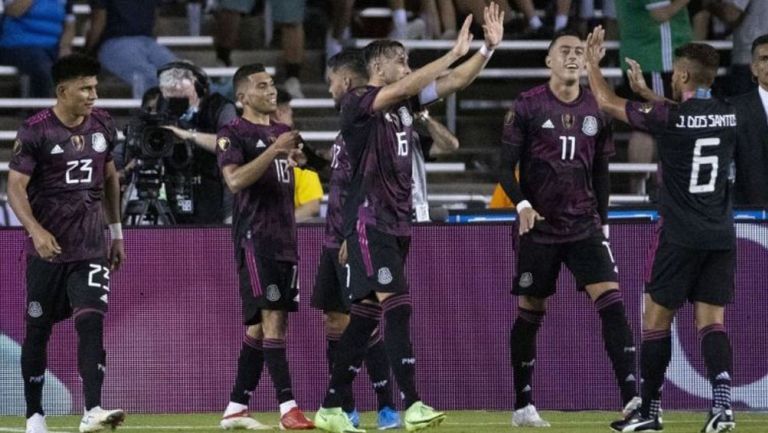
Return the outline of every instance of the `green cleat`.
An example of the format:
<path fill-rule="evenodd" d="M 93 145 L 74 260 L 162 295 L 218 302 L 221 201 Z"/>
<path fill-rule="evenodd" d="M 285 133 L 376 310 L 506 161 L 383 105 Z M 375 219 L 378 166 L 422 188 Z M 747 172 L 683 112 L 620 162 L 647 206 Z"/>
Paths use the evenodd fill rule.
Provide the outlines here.
<path fill-rule="evenodd" d="M 417 401 L 410 406 L 405 412 L 404 419 L 404 423 L 407 431 L 411 432 L 439 425 L 446 418 L 446 414 L 443 412 L 439 412 L 432 408 L 424 404 L 420 401 Z"/>
<path fill-rule="evenodd" d="M 355 428 L 351 421 L 341 408 L 321 408 L 316 412 L 314 420 L 315 427 L 330 433 L 365 433 L 366 430 Z"/>

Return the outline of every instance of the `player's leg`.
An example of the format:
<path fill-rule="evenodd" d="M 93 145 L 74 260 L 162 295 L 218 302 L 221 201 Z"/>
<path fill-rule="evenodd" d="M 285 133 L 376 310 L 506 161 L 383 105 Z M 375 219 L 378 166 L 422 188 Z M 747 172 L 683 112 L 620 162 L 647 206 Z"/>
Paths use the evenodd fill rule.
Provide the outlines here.
<path fill-rule="evenodd" d="M 78 369 L 83 385 L 85 412 L 79 427 L 80 432 L 90 432 L 99 431 L 107 427 L 113 428 L 122 423 L 126 414 L 121 410 L 106 410 L 101 408 L 101 393 L 106 367 L 106 355 L 103 343 L 103 321 L 108 308 L 109 284 L 109 268 L 105 259 L 77 262 L 68 265 L 69 271 L 67 277 L 67 292 L 74 312 L 73 316 L 78 337 Z"/>
<path fill-rule="evenodd" d="M 391 371 L 382 334 L 378 327 L 369 338 L 365 359 L 366 368 L 374 391 L 377 397 L 377 425 L 380 430 L 398 428 L 401 424 L 399 415 L 395 408 L 392 396 L 392 392 L 390 379 Z"/>
<path fill-rule="evenodd" d="M 712 407 L 702 432 L 709 433 L 729 431 L 735 428 L 735 421 L 731 406 L 732 348 L 724 325 L 725 305 L 732 300 L 734 274 L 735 250 L 709 252 L 704 262 L 698 284 L 694 289 L 690 299 L 694 301 L 696 323 L 701 345 L 701 351 L 712 388 Z"/>
<path fill-rule="evenodd" d="M 512 293 L 518 296 L 518 315 L 511 329 L 509 342 L 515 393 L 515 402 L 512 420 L 513 426 L 549 426 L 549 422 L 542 420 L 533 404 L 533 374 L 536 357 L 536 337 L 545 317 L 547 298 L 555 293 L 557 278 L 561 267 L 560 246 L 534 243 L 529 236 L 522 236 L 517 239 L 517 256 L 518 260 L 517 273 L 513 284 Z"/>
<path fill-rule="evenodd" d="M 636 352 L 632 332 L 627 319 L 622 295 L 619 289 L 617 267 L 608 242 L 601 232 L 590 238 L 569 244 L 565 262 L 575 277 L 579 289 L 583 288 L 593 301 L 601 319 L 602 333 L 605 349 L 611 361 L 622 399 L 623 415 L 626 416 L 639 405 L 640 400 L 637 396 L 637 386 L 635 362 Z"/>

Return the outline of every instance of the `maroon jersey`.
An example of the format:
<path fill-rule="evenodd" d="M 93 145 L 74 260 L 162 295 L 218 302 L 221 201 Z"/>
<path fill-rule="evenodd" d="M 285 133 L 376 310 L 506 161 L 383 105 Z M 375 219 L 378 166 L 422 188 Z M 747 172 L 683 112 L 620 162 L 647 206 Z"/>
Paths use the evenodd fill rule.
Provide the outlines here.
<path fill-rule="evenodd" d="M 261 177 L 253 184 L 234 195 L 233 216 L 233 238 L 237 248 L 246 239 L 253 239 L 256 246 L 256 253 L 261 256 L 283 261 L 298 262 L 296 226 L 294 211 L 294 184 L 293 169 L 284 155 L 274 159 Z M 219 130 L 217 140 L 217 154 L 219 167 L 223 169 L 227 165 L 243 166 L 261 155 L 281 134 L 291 130 L 287 125 L 273 122 L 268 125 L 258 125 L 241 118 L 237 118 Z"/>
<path fill-rule="evenodd" d="M 330 177 L 326 218 L 324 246 L 331 248 L 339 248 L 343 238 L 343 206 L 348 194 L 347 190 L 349 186 L 351 177 L 351 166 L 342 135 L 339 134 L 331 148 L 332 156 L 331 168 L 332 172 Z"/>
<path fill-rule="evenodd" d="M 381 87 L 366 86 L 354 89 L 343 96 L 341 103 L 342 133 L 352 169 L 349 197 L 344 207 L 344 224 L 345 234 L 351 233 L 357 220 L 382 232 L 397 236 L 410 236 L 412 178 L 412 160 L 411 149 L 414 144 L 413 109 L 419 107 L 415 99 L 401 102 L 376 113 L 371 107 Z"/>
<path fill-rule="evenodd" d="M 534 88 L 520 95 L 505 121 L 501 146 L 517 147 L 520 155 L 520 184 L 524 197 L 545 220 L 537 222 L 530 234 L 535 241 L 545 243 L 561 243 L 585 239 L 599 229 L 601 224 L 592 178 L 594 160 L 598 157 L 608 157 L 614 153 L 610 121 L 602 115 L 592 92 L 583 86 L 577 99 L 569 103 L 559 100 L 546 84 Z M 514 167 L 504 167 L 503 170 L 514 170 Z"/>
<path fill-rule="evenodd" d="M 112 160 L 111 152 L 115 144 L 116 132 L 112 119 L 106 111 L 97 108 L 78 126 L 71 128 L 64 125 L 50 108 L 39 112 L 26 120 L 18 131 L 9 168 L 30 177 L 27 193 L 35 219 L 55 237 L 63 252 L 52 260 L 58 262 L 70 262 L 106 256 L 102 201 L 106 164 Z M 38 255 L 30 238 L 27 243 L 27 254 Z"/>

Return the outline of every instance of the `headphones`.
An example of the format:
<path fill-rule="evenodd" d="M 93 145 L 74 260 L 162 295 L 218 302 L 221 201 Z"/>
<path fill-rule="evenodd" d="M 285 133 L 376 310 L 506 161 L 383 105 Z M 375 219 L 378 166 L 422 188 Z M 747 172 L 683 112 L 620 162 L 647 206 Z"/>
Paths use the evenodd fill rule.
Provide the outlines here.
<path fill-rule="evenodd" d="M 174 61 L 161 66 L 157 71 L 157 77 L 159 78 L 162 73 L 171 69 L 181 69 L 189 71 L 195 76 L 195 82 L 194 84 L 196 92 L 199 98 L 203 98 L 204 96 L 208 95 L 210 87 L 210 81 L 208 76 L 203 69 L 187 61 Z"/>

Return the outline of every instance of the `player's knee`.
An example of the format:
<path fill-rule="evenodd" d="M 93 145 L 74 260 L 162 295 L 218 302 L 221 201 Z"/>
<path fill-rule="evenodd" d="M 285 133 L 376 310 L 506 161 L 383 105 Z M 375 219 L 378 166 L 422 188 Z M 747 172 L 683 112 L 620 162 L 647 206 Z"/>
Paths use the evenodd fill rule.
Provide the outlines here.
<path fill-rule="evenodd" d="M 518 306 L 523 309 L 537 311 L 546 311 L 546 298 L 538 298 L 530 296 L 523 295 L 518 297 Z"/>
<path fill-rule="evenodd" d="M 262 310 L 262 327 L 265 340 L 266 339 L 284 339 L 285 337 L 287 326 L 287 314 L 285 311 L 275 310 Z"/>
<path fill-rule="evenodd" d="M 257 340 L 263 340 L 264 336 L 263 329 L 260 323 L 255 325 L 251 325 L 246 328 L 246 335 L 251 338 Z"/>
<path fill-rule="evenodd" d="M 24 341 L 24 345 L 37 346 L 46 346 L 52 331 L 52 324 L 45 323 L 47 324 L 30 323 L 28 322 L 26 326 L 26 333 Z"/>
<path fill-rule="evenodd" d="M 80 336 L 88 335 L 101 334 L 103 329 L 103 315 L 99 312 L 86 312 L 85 314 L 79 315 L 75 318 L 75 328 Z"/>
<path fill-rule="evenodd" d="M 343 333 L 349 323 L 349 316 L 345 314 L 339 313 L 329 313 L 324 316 L 324 328 L 326 335 L 339 335 Z"/>

